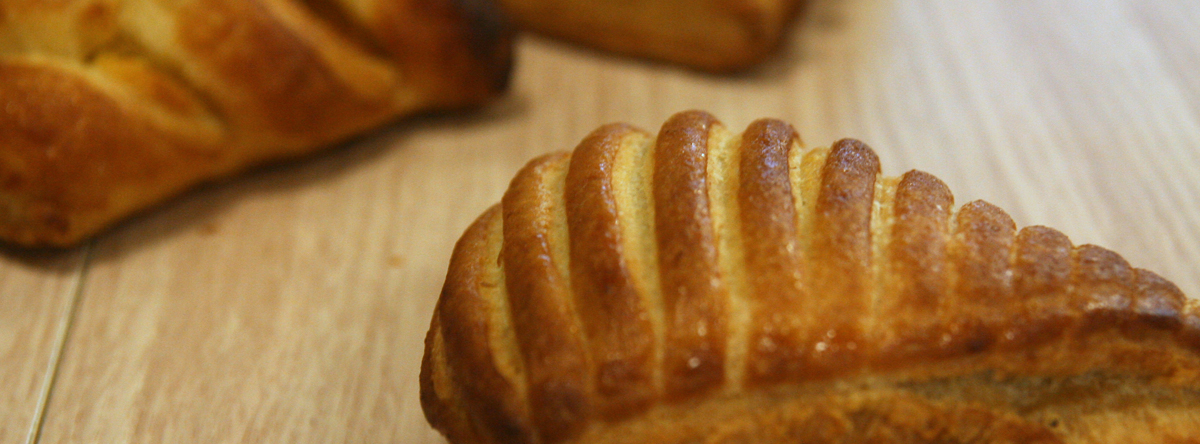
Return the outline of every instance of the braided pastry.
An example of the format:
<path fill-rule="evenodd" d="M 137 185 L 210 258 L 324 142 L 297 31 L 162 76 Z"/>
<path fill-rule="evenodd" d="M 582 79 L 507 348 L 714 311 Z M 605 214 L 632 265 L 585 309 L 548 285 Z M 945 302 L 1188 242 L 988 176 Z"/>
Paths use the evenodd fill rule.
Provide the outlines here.
<path fill-rule="evenodd" d="M 483 0 L 0 0 L 0 239 L 26 245 L 64 245 L 74 243 L 122 217 L 200 182 L 269 160 L 302 154 L 401 116 L 424 110 L 454 108 L 477 104 L 499 93 L 506 86 L 511 48 L 509 34 Z"/>
<path fill-rule="evenodd" d="M 1005 211 L 979 200 L 954 210 L 952 194 L 939 179 L 919 171 L 884 179 L 875 152 L 857 140 L 840 140 L 830 148 L 805 149 L 792 127 L 776 120 L 757 120 L 741 135 L 732 135 L 708 113 L 684 112 L 668 120 L 657 137 L 626 125 L 608 125 L 592 133 L 571 153 L 551 154 L 532 161 L 515 177 L 501 204 L 485 212 L 458 242 L 429 333 L 421 373 L 421 399 L 427 419 L 453 443 L 1127 443 L 1200 443 L 1200 307 L 1162 277 L 1131 266 L 1117 254 L 1093 245 L 1075 246 L 1060 232 L 1039 225 L 1018 230 Z"/>

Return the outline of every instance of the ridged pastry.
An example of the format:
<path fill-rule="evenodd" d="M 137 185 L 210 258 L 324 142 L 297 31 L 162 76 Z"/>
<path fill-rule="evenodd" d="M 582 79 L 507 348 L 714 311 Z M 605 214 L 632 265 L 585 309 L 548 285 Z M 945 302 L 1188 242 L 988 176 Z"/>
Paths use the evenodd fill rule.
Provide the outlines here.
<path fill-rule="evenodd" d="M 505 89 L 511 52 L 510 33 L 488 0 L 0 0 L 0 240 L 27 245 L 69 245 L 91 235 L 114 221 L 200 182 L 265 161 L 303 154 L 401 116 L 425 110 L 463 107 L 480 103 Z"/>
<path fill-rule="evenodd" d="M 673 62 L 709 71 L 724 72 L 745 69 L 761 61 L 778 46 L 804 0 L 632 0 L 610 1 L 572 0 L 499 0 L 508 13 L 522 26 L 542 33 L 604 50 Z"/>
<path fill-rule="evenodd" d="M 1005 211 L 979 200 L 954 209 L 952 194 L 939 179 L 919 171 L 884 179 L 875 153 L 860 141 L 845 139 L 828 148 L 806 149 L 791 126 L 776 120 L 758 120 L 736 136 L 705 112 L 684 112 L 666 122 L 657 137 L 626 125 L 607 125 L 590 134 L 572 153 L 550 154 L 532 161 L 516 176 L 500 204 L 484 213 L 459 240 L 429 331 L 421 374 L 421 400 L 428 421 L 455 443 L 1200 443 L 1200 306 L 1163 278 L 1130 265 L 1116 253 L 1093 245 L 1074 246 L 1062 233 L 1039 225 L 1018 230 Z"/>

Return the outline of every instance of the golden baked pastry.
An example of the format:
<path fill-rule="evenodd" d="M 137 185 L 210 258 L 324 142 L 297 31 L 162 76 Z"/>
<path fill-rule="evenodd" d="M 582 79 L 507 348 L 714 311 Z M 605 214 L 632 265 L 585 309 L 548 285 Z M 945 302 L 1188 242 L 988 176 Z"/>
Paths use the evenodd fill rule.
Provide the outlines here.
<path fill-rule="evenodd" d="M 936 177 L 915 170 L 896 178 L 881 177 L 877 155 L 860 141 L 845 139 L 827 148 L 806 149 L 791 126 L 776 120 L 758 120 L 737 136 L 703 111 L 673 116 L 656 136 L 625 125 L 608 125 L 592 133 L 571 153 L 552 154 L 534 160 L 517 175 L 500 204 L 484 213 L 458 242 L 429 333 L 421 373 L 421 401 L 429 423 L 457 443 L 1200 443 L 1200 306 L 1154 272 L 1133 268 L 1117 254 L 1093 245 L 1074 246 L 1062 233 L 1039 225 L 1018 230 L 1005 211 L 979 200 L 954 209 L 951 192 Z"/>
<path fill-rule="evenodd" d="M 511 49 L 510 34 L 488 2 L 464 0 L 3 0 L 0 4 L 0 240 L 27 245 L 63 245 L 75 243 L 120 218 L 203 181 L 268 160 L 302 154 L 402 116 L 423 110 L 455 108 L 478 104 L 506 87 Z"/>
<path fill-rule="evenodd" d="M 552 36 L 609 51 L 673 62 L 711 71 L 723 72 L 744 69 L 760 61 L 778 46 L 801 5 L 803 0 L 632 0 L 610 1 L 572 0 L 500 0 L 506 10 L 521 26 Z"/>

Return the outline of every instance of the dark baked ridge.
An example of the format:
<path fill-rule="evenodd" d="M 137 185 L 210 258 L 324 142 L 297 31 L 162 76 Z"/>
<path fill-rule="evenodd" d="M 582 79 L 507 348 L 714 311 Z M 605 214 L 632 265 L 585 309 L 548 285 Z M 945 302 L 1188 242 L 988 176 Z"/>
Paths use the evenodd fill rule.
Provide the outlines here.
<path fill-rule="evenodd" d="M 303 154 L 402 116 L 424 110 L 454 108 L 480 103 L 503 91 L 509 70 L 510 38 L 488 2 L 472 0 L 5 0 L 0 7 L 0 182 L 0 240 L 27 245 L 66 245 L 75 243 L 128 214 L 200 182 L 266 161 Z"/>
<path fill-rule="evenodd" d="M 422 401 L 428 420 L 453 442 L 682 442 L 1196 442 L 1200 435 L 1200 309 L 1169 282 L 1148 271 L 1133 268 L 1117 254 L 1093 245 L 1073 246 L 1063 234 L 1045 227 L 1017 228 L 1007 213 L 983 201 L 971 202 L 954 212 L 951 192 L 935 177 L 915 170 L 897 178 L 880 178 L 877 156 L 861 142 L 843 139 L 829 148 L 806 150 L 790 125 L 774 120 L 755 121 L 741 136 L 732 136 L 710 114 L 686 111 L 668 120 L 657 138 L 625 125 L 608 125 L 591 134 L 574 151 L 537 158 L 518 174 L 500 206 L 485 213 L 459 241 L 430 331 L 422 374 Z"/>

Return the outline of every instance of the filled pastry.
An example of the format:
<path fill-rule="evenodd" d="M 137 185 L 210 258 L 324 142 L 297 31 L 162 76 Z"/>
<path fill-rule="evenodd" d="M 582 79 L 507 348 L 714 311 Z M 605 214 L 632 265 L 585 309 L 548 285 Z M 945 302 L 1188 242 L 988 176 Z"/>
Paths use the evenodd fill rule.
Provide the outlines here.
<path fill-rule="evenodd" d="M 491 2 L 448 0 L 178 0 L 75 0 L 41 1 L 18 0 L 0 2 L 0 240 L 23 245 L 68 245 L 80 241 L 117 220 L 199 183 L 266 161 L 307 153 L 402 116 L 421 111 L 474 106 L 500 93 L 506 87 L 511 51 L 510 34 Z"/>
<path fill-rule="evenodd" d="M 458 241 L 427 338 L 421 373 L 421 400 L 428 421 L 453 443 L 1200 443 L 1200 308 L 1163 277 L 1131 266 L 1117 253 L 1093 245 L 1076 246 L 1057 230 L 1040 226 L 1019 229 L 1003 210 L 980 200 L 955 208 L 951 191 L 937 178 L 919 171 L 883 178 L 876 153 L 860 141 L 844 139 L 826 148 L 807 148 L 789 124 L 764 118 L 736 135 L 707 113 L 692 111 L 673 116 L 656 135 L 619 123 L 595 130 L 576 149 L 536 158 L 517 174 L 501 203 L 485 212 Z"/>

